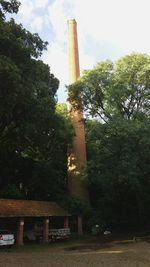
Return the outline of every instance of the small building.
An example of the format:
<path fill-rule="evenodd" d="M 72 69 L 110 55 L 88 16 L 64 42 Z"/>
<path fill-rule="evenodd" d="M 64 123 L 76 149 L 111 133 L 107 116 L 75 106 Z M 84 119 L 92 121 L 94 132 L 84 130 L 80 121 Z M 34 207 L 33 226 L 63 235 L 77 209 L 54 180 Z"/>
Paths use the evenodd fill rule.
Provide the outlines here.
<path fill-rule="evenodd" d="M 16 236 L 16 244 L 21 245 L 23 245 L 24 229 L 25 224 L 27 220 L 27 218 L 41 219 L 43 223 L 43 242 L 48 242 L 49 222 L 49 220 L 53 217 L 62 217 L 63 219 L 63 227 L 68 229 L 69 225 L 69 221 L 68 219 L 69 215 L 67 211 L 54 202 L 39 201 L 27 200 L 2 199 L 0 199 L 0 200 L 0 220 L 5 219 L 3 218 L 8 218 L 8 220 L 14 218 L 14 219 L 17 223 Z"/>

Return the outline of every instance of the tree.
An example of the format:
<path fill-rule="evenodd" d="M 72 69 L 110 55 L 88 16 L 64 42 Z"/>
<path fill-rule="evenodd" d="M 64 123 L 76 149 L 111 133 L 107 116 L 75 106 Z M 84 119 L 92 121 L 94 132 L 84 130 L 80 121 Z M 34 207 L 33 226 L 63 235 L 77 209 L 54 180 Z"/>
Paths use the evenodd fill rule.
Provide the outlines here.
<path fill-rule="evenodd" d="M 16 0 L 4 1 L 6 0 L 0 0 L 0 7 L 1 5 L 0 12 L 0 17 L 4 19 L 5 18 L 4 13 L 6 12 L 13 13 L 17 13 L 20 5 L 20 4 L 21 3 Z"/>
<path fill-rule="evenodd" d="M 133 226 L 146 223 L 149 215 L 150 197 L 149 198 L 150 186 L 149 175 L 150 169 L 149 165 L 150 149 L 150 126 L 147 121 L 142 122 L 123 120 L 122 119 L 113 121 L 111 123 L 103 124 L 97 121 L 91 121 L 87 122 L 87 139 L 88 171 L 88 175 L 90 186 L 90 193 L 92 206 L 96 209 L 96 212 L 102 222 L 114 222 L 119 225 L 123 222 Z"/>
<path fill-rule="evenodd" d="M 127 56 L 126 56 L 114 63 L 110 61 L 101 62 L 92 70 L 85 71 L 82 77 L 74 85 L 70 86 L 70 99 L 73 103 L 77 102 L 80 108 L 80 100 L 78 97 L 80 91 L 80 93 L 83 101 L 83 105 L 85 110 L 90 116 L 99 118 L 105 122 L 111 119 L 115 116 L 120 116 L 127 119 L 135 119 L 140 116 L 141 117 L 149 116 L 149 98 L 150 76 L 150 58 L 148 55 L 140 54 L 132 54 Z"/>
<path fill-rule="evenodd" d="M 88 176 L 90 187 L 89 186 L 92 206 L 96 211 L 97 220 L 107 223 L 114 222 L 120 226 L 123 222 L 129 225 L 146 224 L 148 217 L 149 219 L 150 193 L 149 175 L 150 139 L 149 109 L 150 67 L 150 56 L 142 54 L 131 54 L 120 59 L 115 63 L 108 61 L 99 63 L 93 70 L 85 71 L 82 77 L 74 84 L 70 88 L 70 99 L 75 107 L 80 108 L 82 103 L 85 113 L 96 120 L 86 120 L 86 134 L 88 166 Z M 83 103 L 80 102 L 82 97 Z M 81 98 L 77 97 L 81 95 Z"/>
<path fill-rule="evenodd" d="M 0 32 L 0 126 L 0 185 L 1 189 L 0 194 L 1 197 L 14 197 L 15 193 L 18 198 L 22 192 L 22 198 L 35 199 L 48 199 L 55 200 L 66 191 L 66 172 L 64 167 L 66 155 L 67 137 L 68 135 L 65 122 L 60 115 L 55 112 L 56 108 L 56 93 L 58 88 L 59 82 L 50 71 L 49 66 L 43 63 L 40 59 L 41 54 L 47 45 L 37 34 L 32 34 L 20 25 L 16 24 L 14 20 L 7 21 L 4 15 L 4 11 L 17 12 L 20 4 L 14 0 L 12 1 L 1 1 Z"/>

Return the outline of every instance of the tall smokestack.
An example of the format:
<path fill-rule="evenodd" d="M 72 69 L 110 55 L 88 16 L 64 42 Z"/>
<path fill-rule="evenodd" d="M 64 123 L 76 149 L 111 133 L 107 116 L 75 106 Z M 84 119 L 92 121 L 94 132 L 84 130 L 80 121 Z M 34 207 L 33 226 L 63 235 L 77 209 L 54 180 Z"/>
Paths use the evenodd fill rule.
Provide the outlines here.
<path fill-rule="evenodd" d="M 80 75 L 79 58 L 78 46 L 77 31 L 77 24 L 75 20 L 73 19 L 68 21 L 69 40 L 69 84 L 74 84 L 72 83 L 76 82 Z"/>
<path fill-rule="evenodd" d="M 85 174 L 86 162 L 86 154 L 85 133 L 83 115 L 84 114 L 80 111 L 76 109 L 69 103 L 70 107 L 69 110 L 69 114 L 74 128 L 75 134 L 75 136 L 73 142 L 68 151 L 68 181 L 69 189 L 71 196 L 78 198 L 85 201 L 89 201 L 88 191 L 86 182 L 84 181 L 83 176 Z M 69 41 L 69 81 L 70 85 L 76 82 L 80 75 L 79 60 L 78 46 L 77 33 L 77 25 L 76 21 L 73 19 L 68 21 Z"/>

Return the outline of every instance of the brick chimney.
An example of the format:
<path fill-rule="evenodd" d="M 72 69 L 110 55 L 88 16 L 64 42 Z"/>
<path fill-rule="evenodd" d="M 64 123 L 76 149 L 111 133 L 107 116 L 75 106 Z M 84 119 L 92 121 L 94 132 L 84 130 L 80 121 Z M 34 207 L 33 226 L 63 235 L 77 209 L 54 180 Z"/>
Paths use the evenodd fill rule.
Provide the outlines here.
<path fill-rule="evenodd" d="M 89 202 L 89 198 L 87 186 L 87 182 L 82 178 L 85 172 L 86 164 L 86 153 L 85 134 L 83 114 L 82 111 L 74 109 L 69 102 L 69 115 L 71 119 L 74 128 L 75 134 L 73 144 L 69 146 L 68 153 L 68 181 L 69 191 L 72 196 L 80 199 Z M 80 75 L 79 58 L 78 48 L 77 29 L 77 22 L 73 19 L 68 21 L 69 43 L 69 83 L 70 85 L 76 82 Z"/>

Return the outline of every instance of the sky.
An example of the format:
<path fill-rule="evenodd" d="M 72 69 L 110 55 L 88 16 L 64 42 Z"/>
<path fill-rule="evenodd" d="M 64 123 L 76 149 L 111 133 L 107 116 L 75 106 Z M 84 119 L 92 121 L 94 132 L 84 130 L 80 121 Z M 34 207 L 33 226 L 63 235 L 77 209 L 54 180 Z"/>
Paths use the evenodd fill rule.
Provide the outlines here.
<path fill-rule="evenodd" d="M 38 33 L 42 39 L 49 42 L 47 51 L 43 53 L 42 60 L 49 65 L 52 73 L 59 79 L 60 85 L 57 93 L 59 102 L 65 102 L 67 97 L 66 86 L 69 80 L 68 73 L 68 56 L 67 51 L 68 47 L 67 40 L 68 42 L 67 19 L 76 19 L 78 30 L 78 39 L 80 63 L 81 75 L 82 75 L 83 70 L 92 68 L 99 62 L 108 59 L 115 61 L 121 57 L 136 52 L 150 54 L 150 34 L 149 30 L 150 24 L 150 0 L 66 0 L 20 0 L 21 4 L 19 12 L 15 18 L 17 22 L 22 24 L 25 28 L 33 33 Z"/>

